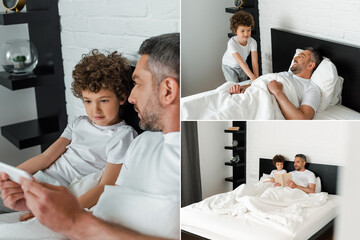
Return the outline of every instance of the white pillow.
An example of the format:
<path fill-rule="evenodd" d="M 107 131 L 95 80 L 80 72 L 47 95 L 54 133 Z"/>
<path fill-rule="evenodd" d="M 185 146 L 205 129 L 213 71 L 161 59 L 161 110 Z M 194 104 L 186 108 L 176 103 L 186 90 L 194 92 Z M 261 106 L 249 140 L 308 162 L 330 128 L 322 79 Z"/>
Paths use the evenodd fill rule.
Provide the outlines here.
<path fill-rule="evenodd" d="M 341 94 L 342 88 L 343 78 L 339 77 L 335 65 L 328 58 L 324 57 L 322 61 L 314 72 L 311 77 L 311 80 L 320 88 L 321 94 L 321 99 L 319 107 L 319 110 L 326 110 L 330 106 L 334 105 L 340 102 L 341 98 Z M 296 53 L 295 53 L 294 57 L 305 50 L 300 49 L 296 49 Z M 293 65 L 293 59 L 292 61 L 290 67 Z"/>
<path fill-rule="evenodd" d="M 320 177 L 317 177 L 315 183 L 316 184 L 315 189 L 315 193 L 320 193 L 321 191 L 321 181 Z"/>
<path fill-rule="evenodd" d="M 270 175 L 268 174 L 263 173 L 263 175 L 260 179 L 259 181 L 262 182 L 269 181 L 270 179 Z"/>

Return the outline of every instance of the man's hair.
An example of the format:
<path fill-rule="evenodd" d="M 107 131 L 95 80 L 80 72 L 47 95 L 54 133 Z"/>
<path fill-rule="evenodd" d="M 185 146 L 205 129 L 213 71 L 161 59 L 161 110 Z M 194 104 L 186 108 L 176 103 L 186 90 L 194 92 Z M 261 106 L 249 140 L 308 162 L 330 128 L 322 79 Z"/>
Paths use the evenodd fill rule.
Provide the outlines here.
<path fill-rule="evenodd" d="M 230 28 L 232 32 L 236 34 L 237 30 L 239 26 L 244 26 L 254 28 L 255 26 L 254 18 L 253 17 L 250 13 L 243 11 L 239 11 L 233 15 L 230 19 Z"/>
<path fill-rule="evenodd" d="M 155 79 L 156 87 L 167 77 L 172 77 L 180 84 L 180 33 L 171 33 L 169 34 L 165 34 L 149 38 L 142 43 L 139 49 L 138 53 L 142 55 L 150 55 L 147 63 L 147 68 L 152 74 Z"/>
<path fill-rule="evenodd" d="M 297 154 L 296 153 L 295 158 L 297 157 L 301 158 L 304 162 L 307 162 L 307 159 L 305 155 L 303 154 Z"/>
<path fill-rule="evenodd" d="M 276 166 L 276 163 L 279 162 L 284 163 L 285 159 L 286 158 L 282 155 L 278 154 L 274 156 L 273 159 L 273 165 Z"/>
<path fill-rule="evenodd" d="M 102 89 L 106 89 L 114 92 L 119 99 L 123 101 L 129 96 L 133 86 L 133 82 L 131 78 L 132 71 L 127 59 L 123 57 L 115 51 L 106 55 L 102 54 L 96 48 L 88 54 L 83 54 L 81 60 L 75 67 L 72 73 L 73 78 L 72 87 L 73 94 L 78 98 L 82 98 L 82 91 L 86 90 L 95 93 L 99 92 Z"/>
<path fill-rule="evenodd" d="M 307 50 L 311 52 L 311 59 L 315 64 L 315 68 L 314 66 L 313 72 L 315 71 L 320 64 L 323 59 L 322 55 L 320 54 L 318 50 L 317 50 L 312 47 L 306 47 L 305 50 Z"/>

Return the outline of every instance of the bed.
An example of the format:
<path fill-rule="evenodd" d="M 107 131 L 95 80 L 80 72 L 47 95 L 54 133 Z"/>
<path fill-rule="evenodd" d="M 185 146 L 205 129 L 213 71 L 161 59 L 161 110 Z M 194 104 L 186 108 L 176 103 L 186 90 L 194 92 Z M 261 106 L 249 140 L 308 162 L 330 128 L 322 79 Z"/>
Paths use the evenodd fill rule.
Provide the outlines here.
<path fill-rule="evenodd" d="M 360 97 L 357 95 L 360 90 L 360 69 L 356 60 L 360 53 L 360 47 L 325 40 L 291 32 L 277 29 L 271 29 L 273 73 L 276 73 L 288 70 L 296 49 L 311 46 L 318 49 L 322 55 L 330 59 L 336 67 L 338 75 L 343 78 L 343 83 L 339 93 L 340 101 L 331 104 L 323 109 L 318 110 L 314 117 L 315 120 L 360 120 Z M 275 114 L 266 115 L 258 114 L 245 115 L 241 113 L 237 113 L 245 104 L 236 107 L 224 109 L 228 98 L 234 98 L 234 96 L 229 97 L 229 93 L 223 91 L 230 87 L 226 83 L 217 89 L 181 98 L 181 120 L 245 120 L 256 119 L 260 120 L 277 119 L 282 119 L 282 115 L 278 118 Z M 252 108 L 261 111 L 262 103 L 267 101 L 262 99 L 258 105 L 252 103 Z M 232 111 L 232 114 L 223 114 L 224 111 Z M 234 99 L 230 104 L 235 104 L 238 99 Z M 251 107 L 245 107 L 244 112 L 248 111 Z M 274 99 L 271 100 L 275 106 Z"/>
<path fill-rule="evenodd" d="M 337 195 L 337 186 L 338 166 L 319 164 L 308 164 L 307 168 L 315 173 L 317 177 L 321 177 L 321 182 L 322 192 L 328 192 L 328 199 L 325 205 L 307 209 L 305 215 L 303 223 L 297 228 L 294 234 L 282 230 L 270 223 L 253 217 L 244 215 L 240 217 L 236 217 L 227 215 L 211 215 L 195 211 L 188 206 L 181 209 L 181 221 L 182 239 L 186 240 L 195 239 L 215 239 L 220 240 L 243 239 L 261 239 L 294 240 L 309 239 L 314 240 L 325 234 L 328 234 L 329 229 L 333 228 L 334 220 L 338 213 L 338 208 L 340 204 L 341 197 Z M 274 169 L 271 159 L 259 158 L 259 177 L 265 173 L 269 173 Z M 289 171 L 293 171 L 293 162 L 287 161 L 284 167 Z"/>

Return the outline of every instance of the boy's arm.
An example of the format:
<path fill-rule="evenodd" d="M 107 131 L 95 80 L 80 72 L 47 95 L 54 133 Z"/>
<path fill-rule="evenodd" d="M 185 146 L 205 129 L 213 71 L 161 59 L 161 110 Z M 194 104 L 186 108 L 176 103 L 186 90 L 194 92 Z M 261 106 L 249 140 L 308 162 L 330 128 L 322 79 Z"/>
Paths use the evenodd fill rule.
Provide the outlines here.
<path fill-rule="evenodd" d="M 252 64 L 253 72 L 256 78 L 260 77 L 259 76 L 259 68 L 258 59 L 258 55 L 257 51 L 251 51 L 251 56 Z"/>
<path fill-rule="evenodd" d="M 252 81 L 256 79 L 256 76 L 251 71 L 248 66 L 244 61 L 238 52 L 232 54 L 235 59 L 239 64 L 240 66 L 247 75 Z"/>
<path fill-rule="evenodd" d="M 18 166 L 17 167 L 30 173 L 31 174 L 33 174 L 40 170 L 42 170 L 48 167 L 60 157 L 66 150 L 66 146 L 70 144 L 71 141 L 69 139 L 62 137 L 58 138 L 53 144 L 42 153 L 32 158 L 31 158 Z"/>
<path fill-rule="evenodd" d="M 96 204 L 104 190 L 104 186 L 107 185 L 114 185 L 117 179 L 123 164 L 117 164 L 107 163 L 107 164 L 104 171 L 102 175 L 99 183 L 94 187 L 78 198 L 80 205 L 84 208 L 90 208 Z"/>

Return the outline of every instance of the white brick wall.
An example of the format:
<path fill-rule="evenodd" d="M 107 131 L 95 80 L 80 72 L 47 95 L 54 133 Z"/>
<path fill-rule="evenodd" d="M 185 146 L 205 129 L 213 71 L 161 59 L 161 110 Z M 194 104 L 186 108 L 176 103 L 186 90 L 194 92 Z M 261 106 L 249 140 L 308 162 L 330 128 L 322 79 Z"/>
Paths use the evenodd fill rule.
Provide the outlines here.
<path fill-rule="evenodd" d="M 73 115 L 85 114 L 83 106 L 80 100 L 74 97 L 71 91 L 72 73 L 73 68 L 80 59 L 82 54 L 87 53 L 92 49 L 96 48 L 102 51 L 112 51 L 116 50 L 122 53 L 131 60 L 137 59 L 136 53 L 141 43 L 148 37 L 170 32 L 180 32 L 180 0 L 107 0 L 103 1 L 93 0 L 59 0 L 59 11 L 61 19 L 61 33 L 62 51 L 64 63 L 67 109 L 69 120 L 75 116 Z"/>
<path fill-rule="evenodd" d="M 360 46 L 360 0 L 354 0 L 279 0 L 271 1 L 265 0 L 259 0 L 260 24 L 260 32 L 262 49 L 263 73 L 268 73 L 272 71 L 271 54 L 271 47 L 270 28 L 279 28 L 293 31 L 343 43 L 349 43 L 355 45 Z"/>

